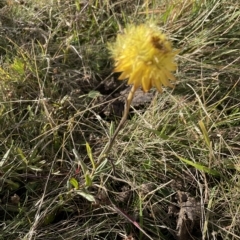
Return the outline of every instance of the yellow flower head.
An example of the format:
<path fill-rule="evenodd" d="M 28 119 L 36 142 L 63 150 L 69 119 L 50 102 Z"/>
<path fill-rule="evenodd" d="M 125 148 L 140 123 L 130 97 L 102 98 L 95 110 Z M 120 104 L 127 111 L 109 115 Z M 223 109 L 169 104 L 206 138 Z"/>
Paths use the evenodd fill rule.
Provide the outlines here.
<path fill-rule="evenodd" d="M 171 43 L 167 40 L 165 35 L 160 32 L 155 26 L 145 25 L 144 24 L 137 26 L 129 26 L 125 29 L 123 34 L 118 34 L 116 41 L 108 46 L 115 61 L 115 72 L 122 72 L 118 80 L 128 79 L 128 84 L 133 84 L 136 90 L 140 85 L 145 92 L 149 91 L 153 86 L 157 88 L 159 92 L 162 92 L 162 85 L 165 86 L 173 87 L 169 80 L 175 81 L 175 78 L 171 72 L 176 70 L 177 65 L 174 61 L 174 57 L 180 51 L 176 50 L 172 50 Z"/>

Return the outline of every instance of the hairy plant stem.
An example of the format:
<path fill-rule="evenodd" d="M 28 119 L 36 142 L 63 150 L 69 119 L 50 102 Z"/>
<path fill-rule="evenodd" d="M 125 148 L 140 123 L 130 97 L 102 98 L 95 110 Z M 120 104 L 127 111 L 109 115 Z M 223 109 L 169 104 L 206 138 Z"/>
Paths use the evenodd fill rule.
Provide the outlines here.
<path fill-rule="evenodd" d="M 132 100 L 133 100 L 134 95 L 137 88 L 133 85 L 131 89 L 125 102 L 124 111 L 123 115 L 119 124 L 109 142 L 107 147 L 102 153 L 99 158 L 98 163 L 97 161 L 96 167 L 98 167 L 102 162 L 105 158 L 107 158 L 111 150 L 117 136 L 119 132 L 122 128 L 127 119 L 128 115 Z"/>

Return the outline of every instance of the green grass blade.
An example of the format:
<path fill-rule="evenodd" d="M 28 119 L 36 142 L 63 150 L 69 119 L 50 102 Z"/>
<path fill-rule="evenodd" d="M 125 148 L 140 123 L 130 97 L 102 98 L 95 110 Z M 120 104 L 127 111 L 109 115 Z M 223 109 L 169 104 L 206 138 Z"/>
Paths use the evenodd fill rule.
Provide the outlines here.
<path fill-rule="evenodd" d="M 177 155 L 176 155 L 180 160 L 188 165 L 189 165 L 195 168 L 196 169 L 209 174 L 215 176 L 220 176 L 221 174 L 216 170 L 211 169 L 199 163 L 195 163 L 187 159 L 181 157 Z"/>

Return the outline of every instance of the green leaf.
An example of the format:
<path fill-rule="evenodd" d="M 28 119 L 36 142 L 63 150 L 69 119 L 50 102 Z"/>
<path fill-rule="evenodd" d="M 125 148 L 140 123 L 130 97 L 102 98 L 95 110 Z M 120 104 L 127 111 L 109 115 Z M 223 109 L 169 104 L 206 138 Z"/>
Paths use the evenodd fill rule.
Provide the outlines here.
<path fill-rule="evenodd" d="M 99 174 L 101 172 L 108 162 L 108 161 L 107 157 L 105 160 L 101 162 L 101 163 L 97 168 L 95 172 L 95 174 Z"/>
<path fill-rule="evenodd" d="M 11 151 L 12 145 L 7 151 L 2 158 L 2 160 L 0 162 L 0 167 L 2 167 L 8 158 L 9 155 Z"/>
<path fill-rule="evenodd" d="M 5 183 L 7 183 L 12 190 L 16 190 L 19 189 L 20 185 L 19 183 L 15 182 L 13 182 L 13 181 L 9 179 L 5 179 L 5 181 L 4 179 Z"/>
<path fill-rule="evenodd" d="M 77 194 L 83 197 L 89 201 L 91 202 L 95 202 L 95 199 L 93 195 L 91 194 L 86 190 L 79 190 L 75 192 L 77 193 Z"/>
<path fill-rule="evenodd" d="M 44 170 L 43 169 L 35 166 L 29 165 L 28 164 L 28 168 L 29 168 L 34 171 L 40 172 Z"/>
<path fill-rule="evenodd" d="M 92 92 L 91 90 L 88 94 L 88 97 L 93 99 L 99 96 L 101 96 L 100 92 L 92 90 Z"/>
<path fill-rule="evenodd" d="M 109 131 L 110 137 L 112 137 L 114 133 L 115 129 L 114 123 L 112 120 L 110 126 Z"/>
<path fill-rule="evenodd" d="M 209 148 L 211 144 L 210 141 L 209 136 L 204 123 L 202 122 L 204 121 L 199 121 L 198 123 L 200 127 L 204 137 L 206 143 Z"/>
<path fill-rule="evenodd" d="M 77 11 L 80 11 L 81 9 L 80 0 L 75 0 L 75 3 Z"/>
<path fill-rule="evenodd" d="M 78 181 L 74 178 L 71 178 L 69 181 L 69 182 L 77 191 L 79 189 L 79 185 Z"/>
<path fill-rule="evenodd" d="M 28 164 L 28 162 L 21 148 L 17 148 L 17 151 L 20 157 L 25 164 Z"/>
<path fill-rule="evenodd" d="M 73 149 L 73 152 L 75 156 L 77 161 L 81 166 L 85 179 L 85 182 L 86 186 L 91 186 L 92 184 L 92 178 L 90 176 L 88 169 L 86 165 L 81 159 L 77 151 L 75 150 L 77 149 Z M 95 169 L 95 165 L 92 155 L 91 149 L 89 145 L 88 146 L 88 142 L 87 145 L 86 143 L 88 155 L 91 160 L 94 170 Z"/>
<path fill-rule="evenodd" d="M 54 210 L 54 211 L 47 214 L 44 218 L 44 224 L 45 226 L 51 224 L 55 219 L 57 214 L 57 210 Z"/>
<path fill-rule="evenodd" d="M 96 168 L 96 167 L 93 157 L 91 148 L 89 144 L 87 143 L 86 142 L 86 147 L 88 156 L 91 161 L 94 171 Z"/>
<path fill-rule="evenodd" d="M 82 170 L 85 176 L 86 172 L 87 174 L 88 169 L 86 165 L 82 160 L 76 149 L 73 149 L 73 153 L 75 157 L 78 164 L 80 164 Z"/>
<path fill-rule="evenodd" d="M 166 135 L 157 130 L 152 129 L 144 127 L 145 129 L 153 133 L 154 133 L 162 139 L 164 140 L 168 140 L 169 138 L 170 137 Z"/>
<path fill-rule="evenodd" d="M 11 65 L 11 69 L 15 71 L 17 74 L 21 76 L 22 75 L 25 73 L 25 64 L 23 60 L 19 58 L 15 58 L 13 64 Z"/>
<path fill-rule="evenodd" d="M 85 175 L 85 183 L 86 187 L 92 186 L 92 179 L 89 173 L 88 173 L 86 174 Z"/>
<path fill-rule="evenodd" d="M 209 168 L 205 166 L 200 164 L 201 163 L 195 163 L 191 161 L 181 157 L 177 155 L 176 155 L 181 161 L 197 169 L 198 170 L 202 171 L 209 174 L 216 176 L 220 176 L 221 174 L 217 171 Z"/>

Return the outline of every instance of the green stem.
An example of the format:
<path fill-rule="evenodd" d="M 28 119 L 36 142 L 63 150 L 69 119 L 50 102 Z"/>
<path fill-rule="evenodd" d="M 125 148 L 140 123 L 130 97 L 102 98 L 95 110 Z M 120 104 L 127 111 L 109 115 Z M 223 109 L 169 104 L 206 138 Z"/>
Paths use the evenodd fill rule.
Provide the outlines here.
<path fill-rule="evenodd" d="M 96 167 L 100 165 L 102 162 L 108 155 L 111 150 L 117 136 L 119 132 L 122 128 L 127 119 L 128 115 L 132 100 L 133 100 L 134 95 L 137 88 L 133 85 L 129 93 L 125 103 L 124 112 L 120 122 L 118 126 L 110 140 L 108 145 L 105 151 L 100 155 L 98 163 L 97 162 Z"/>

